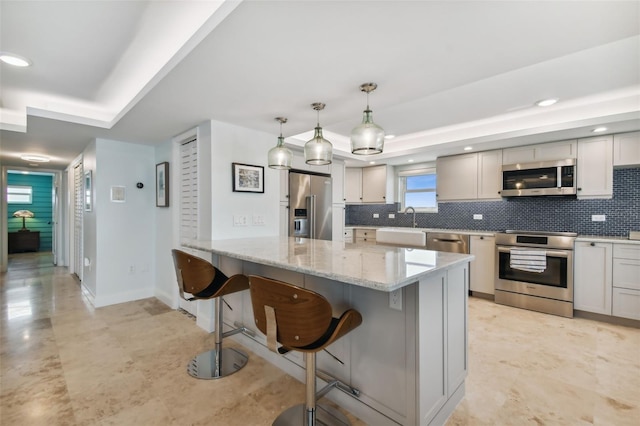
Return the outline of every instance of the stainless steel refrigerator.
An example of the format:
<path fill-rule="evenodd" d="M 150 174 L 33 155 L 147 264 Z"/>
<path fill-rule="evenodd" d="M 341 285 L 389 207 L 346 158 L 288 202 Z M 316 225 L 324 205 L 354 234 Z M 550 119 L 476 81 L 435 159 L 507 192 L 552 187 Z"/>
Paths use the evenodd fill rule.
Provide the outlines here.
<path fill-rule="evenodd" d="M 332 240 L 332 181 L 330 176 L 310 174 L 295 172 L 289 172 L 289 236 L 301 237 L 326 240 Z"/>

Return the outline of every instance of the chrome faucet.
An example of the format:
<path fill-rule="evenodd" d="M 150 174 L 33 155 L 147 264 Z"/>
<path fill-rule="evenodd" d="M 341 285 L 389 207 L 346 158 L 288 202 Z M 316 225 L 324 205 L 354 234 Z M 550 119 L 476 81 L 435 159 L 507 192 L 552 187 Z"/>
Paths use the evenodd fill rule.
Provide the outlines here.
<path fill-rule="evenodd" d="M 405 208 L 404 214 L 407 214 L 410 209 L 413 213 L 412 226 L 414 229 L 417 225 L 415 217 L 416 217 L 416 213 L 414 208 L 410 206 L 409 206 Z"/>

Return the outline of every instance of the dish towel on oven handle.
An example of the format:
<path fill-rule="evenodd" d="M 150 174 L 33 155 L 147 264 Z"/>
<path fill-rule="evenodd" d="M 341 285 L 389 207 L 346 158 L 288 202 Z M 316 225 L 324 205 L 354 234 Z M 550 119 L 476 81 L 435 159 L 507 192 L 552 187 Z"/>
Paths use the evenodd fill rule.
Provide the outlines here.
<path fill-rule="evenodd" d="M 535 250 L 523 248 L 510 248 L 510 268 L 528 272 L 541 273 L 545 271 L 546 267 L 546 252 L 543 250 Z"/>

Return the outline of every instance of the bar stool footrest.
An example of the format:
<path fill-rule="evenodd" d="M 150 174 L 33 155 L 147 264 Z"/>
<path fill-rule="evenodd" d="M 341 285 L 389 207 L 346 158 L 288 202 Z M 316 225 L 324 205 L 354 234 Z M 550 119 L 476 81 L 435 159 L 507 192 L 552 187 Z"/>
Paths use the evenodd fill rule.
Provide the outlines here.
<path fill-rule="evenodd" d="M 347 417 L 341 412 L 333 407 L 322 404 L 316 404 L 316 426 L 326 425 L 327 426 L 348 426 L 351 424 Z M 272 425 L 275 426 L 307 426 L 307 416 L 305 404 L 300 404 L 289 408 L 280 414 L 275 420 Z"/>
<path fill-rule="evenodd" d="M 187 366 L 187 370 L 188 374 L 195 378 L 202 379 L 216 379 L 228 376 L 238 371 L 244 367 L 248 360 L 248 355 L 242 351 L 232 348 L 222 348 L 220 352 L 213 350 L 201 353 L 192 359 Z"/>

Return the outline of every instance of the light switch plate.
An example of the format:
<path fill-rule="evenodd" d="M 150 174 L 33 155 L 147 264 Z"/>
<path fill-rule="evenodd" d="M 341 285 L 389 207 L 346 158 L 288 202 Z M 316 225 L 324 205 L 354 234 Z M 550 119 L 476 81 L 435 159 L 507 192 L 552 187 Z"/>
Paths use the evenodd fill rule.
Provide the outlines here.
<path fill-rule="evenodd" d="M 481 220 L 483 219 L 483 215 L 481 214 L 474 214 L 473 217 L 474 220 Z"/>
<path fill-rule="evenodd" d="M 395 214 L 393 213 L 389 213 L 388 216 L 389 219 L 393 219 L 395 218 Z"/>
<path fill-rule="evenodd" d="M 606 221 L 606 216 L 604 215 L 592 215 L 591 218 L 592 221 L 595 222 L 602 222 Z"/>
<path fill-rule="evenodd" d="M 379 218 L 379 213 L 373 213 L 373 218 Z"/>

